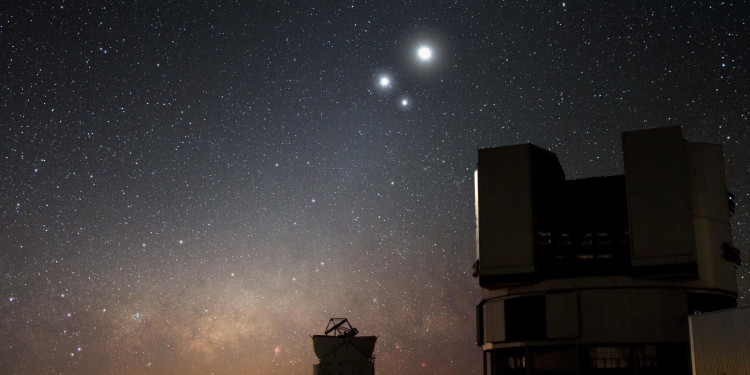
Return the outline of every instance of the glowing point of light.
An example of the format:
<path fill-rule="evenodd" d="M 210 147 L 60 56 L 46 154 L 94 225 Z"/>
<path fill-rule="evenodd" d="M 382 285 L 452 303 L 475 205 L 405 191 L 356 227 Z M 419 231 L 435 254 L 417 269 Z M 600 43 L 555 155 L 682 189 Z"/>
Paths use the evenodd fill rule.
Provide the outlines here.
<path fill-rule="evenodd" d="M 391 82 L 389 78 L 384 76 L 380 78 L 379 82 L 381 87 L 387 87 L 389 86 Z"/>
<path fill-rule="evenodd" d="M 401 101 L 401 105 L 403 106 L 407 106 L 409 104 L 408 100 L 404 99 Z"/>
<path fill-rule="evenodd" d="M 430 60 L 432 56 L 432 51 L 429 47 L 423 46 L 418 49 L 417 54 L 420 59 L 424 61 Z"/>

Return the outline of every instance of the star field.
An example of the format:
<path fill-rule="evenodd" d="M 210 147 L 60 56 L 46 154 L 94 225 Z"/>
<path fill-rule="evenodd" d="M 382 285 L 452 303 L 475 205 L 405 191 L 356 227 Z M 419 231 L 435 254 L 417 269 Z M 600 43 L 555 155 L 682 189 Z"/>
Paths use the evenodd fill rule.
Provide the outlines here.
<path fill-rule="evenodd" d="M 673 4 L 646 2 L 367 2 L 311 2 L 277 1 L 74 3 L 65 1 L 11 2 L 0 9 L 0 141 L 0 332 L 0 368 L 11 374 L 310 374 L 316 361 L 309 336 L 322 333 L 330 317 L 347 317 L 362 334 L 377 335 L 376 374 L 480 374 L 481 350 L 475 346 L 474 306 L 481 300 L 471 267 L 475 259 L 473 180 L 477 148 L 532 142 L 557 153 L 569 179 L 622 173 L 620 131 L 680 125 L 687 140 L 724 144 L 729 189 L 736 195 L 737 213 L 731 218 L 737 248 L 750 249 L 750 116 L 747 3 L 715 0 Z M 739 267 L 740 305 L 749 304 L 750 267 Z"/>

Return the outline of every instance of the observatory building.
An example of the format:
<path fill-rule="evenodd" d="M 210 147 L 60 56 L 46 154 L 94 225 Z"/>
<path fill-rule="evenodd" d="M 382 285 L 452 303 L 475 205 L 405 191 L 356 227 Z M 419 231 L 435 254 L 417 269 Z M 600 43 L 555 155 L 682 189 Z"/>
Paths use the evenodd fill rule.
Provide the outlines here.
<path fill-rule="evenodd" d="M 740 264 L 739 252 L 732 244 L 730 216 L 734 211 L 734 201 L 726 186 L 721 145 L 685 142 L 679 127 L 623 132 L 624 175 L 567 180 L 556 154 L 530 144 L 479 150 L 476 176 L 477 260 L 475 267 L 483 298 L 477 307 L 477 344 L 483 348 L 484 375 L 517 374 L 691 374 L 689 314 L 736 307 L 737 288 L 735 268 Z"/>
<path fill-rule="evenodd" d="M 346 318 L 331 318 L 327 326 L 324 335 L 316 335 L 312 336 L 314 351 L 320 363 L 313 366 L 313 375 L 374 375 L 374 359 L 373 354 L 377 336 L 356 336 L 358 333 L 357 329 L 352 327 Z"/>

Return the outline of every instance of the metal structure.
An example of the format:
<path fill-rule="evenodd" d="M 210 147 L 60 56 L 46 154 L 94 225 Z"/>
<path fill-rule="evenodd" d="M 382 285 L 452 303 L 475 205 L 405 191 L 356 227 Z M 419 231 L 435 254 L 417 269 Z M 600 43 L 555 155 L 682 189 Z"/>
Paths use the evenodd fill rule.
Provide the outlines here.
<path fill-rule="evenodd" d="M 732 215 L 736 209 L 733 195 L 727 192 L 722 145 L 686 141 L 679 126 L 624 132 L 622 138 L 624 174 L 568 180 L 557 156 L 548 150 L 527 143 L 479 150 L 475 179 L 477 258 L 474 269 L 483 298 L 476 308 L 477 343 L 483 350 L 484 375 L 571 374 L 589 375 L 722 374 L 748 374 L 748 351 L 747 319 L 712 312 L 736 307 L 738 291 L 735 268 L 740 265 L 740 252 L 732 243 Z M 691 323 L 695 366 L 691 369 L 689 319 Z"/>
<path fill-rule="evenodd" d="M 325 336 L 330 336 L 332 332 L 334 334 L 332 336 L 343 337 L 352 337 L 358 335 L 358 330 L 355 328 L 353 328 L 346 318 L 330 318 L 329 322 L 325 331 Z"/>
<path fill-rule="evenodd" d="M 728 374 L 746 374 L 750 368 L 750 308 L 740 308 L 728 309 L 692 315 L 688 316 L 692 359 L 692 369 L 694 375 Z"/>
<path fill-rule="evenodd" d="M 374 375 L 374 349 L 377 338 L 376 336 L 357 336 L 358 330 L 352 326 L 346 318 L 331 318 L 328 323 L 324 335 L 315 335 L 311 337 L 313 341 L 313 347 L 319 363 L 313 366 L 313 375 Z"/>

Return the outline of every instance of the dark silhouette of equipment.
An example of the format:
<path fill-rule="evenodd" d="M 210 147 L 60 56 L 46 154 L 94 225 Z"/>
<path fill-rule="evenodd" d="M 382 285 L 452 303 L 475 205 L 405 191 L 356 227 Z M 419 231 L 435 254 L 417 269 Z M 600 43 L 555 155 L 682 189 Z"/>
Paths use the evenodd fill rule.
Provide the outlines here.
<path fill-rule="evenodd" d="M 330 318 L 329 322 L 325 332 L 326 336 L 348 337 L 352 337 L 358 335 L 358 330 L 355 328 L 353 328 L 346 318 Z"/>
<path fill-rule="evenodd" d="M 374 375 L 374 348 L 377 336 L 355 336 L 360 332 L 349 323 L 346 318 L 331 318 L 328 323 L 324 335 L 316 335 L 312 336 L 314 351 L 320 362 L 313 367 L 313 375 Z"/>

